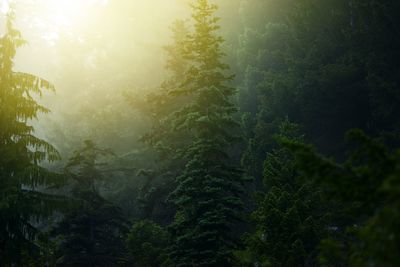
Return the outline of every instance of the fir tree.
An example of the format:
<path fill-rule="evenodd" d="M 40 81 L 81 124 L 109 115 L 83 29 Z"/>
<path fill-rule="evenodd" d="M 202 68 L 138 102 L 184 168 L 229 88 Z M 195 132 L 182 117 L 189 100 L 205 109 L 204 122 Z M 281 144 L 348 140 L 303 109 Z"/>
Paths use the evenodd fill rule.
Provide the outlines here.
<path fill-rule="evenodd" d="M 40 166 L 43 161 L 53 161 L 59 159 L 59 155 L 55 148 L 45 141 L 35 137 L 33 126 L 29 125 L 29 120 L 36 119 L 39 113 L 46 113 L 50 111 L 36 102 L 34 94 L 41 96 L 43 90 L 53 91 L 54 87 L 47 81 L 30 74 L 13 71 L 13 60 L 19 47 L 26 43 L 17 29 L 13 25 L 14 14 L 10 13 L 7 18 L 5 35 L 0 38 L 0 265 L 6 265 L 23 264 L 24 257 L 20 254 L 24 252 L 34 255 L 39 249 L 35 242 L 38 232 L 35 227 L 35 223 L 50 215 L 58 202 L 55 197 L 38 190 L 38 186 L 42 189 L 56 182 L 55 176 Z"/>
<path fill-rule="evenodd" d="M 222 62 L 223 54 L 221 50 L 223 39 L 216 33 L 219 28 L 217 23 L 219 19 L 214 16 L 217 7 L 206 0 L 197 0 L 192 5 L 192 17 L 194 21 L 194 33 L 189 36 L 186 42 L 186 57 L 191 64 L 180 92 L 192 96 L 192 101 L 176 112 L 175 127 L 176 131 L 185 130 L 191 131 L 193 141 L 182 151 L 182 156 L 187 163 L 182 173 L 177 179 L 177 186 L 170 198 L 176 206 L 177 210 L 174 222 L 171 226 L 173 241 L 171 248 L 171 257 L 175 266 L 231 266 L 232 251 L 236 244 L 235 236 L 232 232 L 232 227 L 238 218 L 242 205 L 239 195 L 242 191 L 242 179 L 241 172 L 233 166 L 227 151 L 236 139 L 234 130 L 237 125 L 233 118 L 233 113 L 237 110 L 231 100 L 236 91 L 227 85 L 233 77 L 225 74 L 228 66 Z"/>

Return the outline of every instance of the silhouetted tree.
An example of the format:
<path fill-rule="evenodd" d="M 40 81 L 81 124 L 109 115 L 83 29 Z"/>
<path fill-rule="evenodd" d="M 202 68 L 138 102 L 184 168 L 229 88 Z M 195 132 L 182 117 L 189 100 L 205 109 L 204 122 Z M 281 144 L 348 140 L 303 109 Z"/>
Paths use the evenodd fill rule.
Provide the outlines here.
<path fill-rule="evenodd" d="M 99 157 L 108 155 L 112 152 L 96 147 L 92 141 L 86 141 L 84 147 L 76 152 L 70 159 L 67 165 L 67 170 L 69 174 L 73 179 L 75 184 L 73 188 L 72 195 L 76 204 L 72 209 L 53 230 L 53 235 L 58 236 L 58 245 L 56 253 L 57 259 L 56 266 L 122 266 L 126 263 L 127 259 L 124 243 L 125 238 L 124 235 L 127 231 L 127 223 L 122 213 L 119 209 L 99 195 L 96 184 L 104 176 L 99 166 L 104 165 L 99 161 Z"/>

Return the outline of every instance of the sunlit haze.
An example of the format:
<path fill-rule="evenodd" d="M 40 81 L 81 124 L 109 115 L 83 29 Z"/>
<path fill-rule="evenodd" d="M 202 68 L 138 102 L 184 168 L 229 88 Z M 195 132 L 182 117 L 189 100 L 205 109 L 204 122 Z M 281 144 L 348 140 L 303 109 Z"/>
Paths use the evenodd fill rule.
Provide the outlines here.
<path fill-rule="evenodd" d="M 96 110 L 109 101 L 109 97 L 122 99 L 125 91 L 141 91 L 156 87 L 164 77 L 165 55 L 163 47 L 169 44 L 171 36 L 170 27 L 175 19 L 187 19 L 189 9 L 187 0 L 86 0 L 0 0 L 0 22 L 4 22 L 5 14 L 10 6 L 14 6 L 17 26 L 29 44 L 18 50 L 15 65 L 16 70 L 33 73 L 51 81 L 56 86 L 56 94 L 47 94 L 41 101 L 53 111 L 50 115 L 43 115 L 44 119 L 37 123 L 37 133 L 44 137 L 51 135 L 51 131 L 64 126 L 69 116 L 82 113 L 85 107 Z M 52 121 L 51 127 L 47 127 L 49 122 Z"/>

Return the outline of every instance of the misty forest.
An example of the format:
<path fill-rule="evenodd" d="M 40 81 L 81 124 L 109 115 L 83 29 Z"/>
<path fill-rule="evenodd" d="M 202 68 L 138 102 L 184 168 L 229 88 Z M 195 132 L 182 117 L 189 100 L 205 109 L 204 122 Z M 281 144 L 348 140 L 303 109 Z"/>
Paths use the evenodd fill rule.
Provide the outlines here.
<path fill-rule="evenodd" d="M 107 267 L 122 266 L 145 267 L 400 267 L 400 2 L 396 0 L 0 0 L 0 266 L 11 267 Z"/>

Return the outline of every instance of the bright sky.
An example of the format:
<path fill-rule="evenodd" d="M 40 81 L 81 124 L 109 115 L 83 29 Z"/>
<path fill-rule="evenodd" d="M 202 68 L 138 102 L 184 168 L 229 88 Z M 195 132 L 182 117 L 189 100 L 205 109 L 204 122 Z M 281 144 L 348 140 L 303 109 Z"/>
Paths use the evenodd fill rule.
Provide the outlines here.
<path fill-rule="evenodd" d="M 92 96 L 100 97 L 110 94 L 120 94 L 122 90 L 142 90 L 158 86 L 165 77 L 165 55 L 163 47 L 171 42 L 171 35 L 170 27 L 175 19 L 190 19 L 190 9 L 187 4 L 193 0 L 0 0 L 0 29 L 4 26 L 4 15 L 7 11 L 11 1 L 15 6 L 15 12 L 16 18 L 15 25 L 22 33 L 23 37 L 29 44 L 19 49 L 16 56 L 14 70 L 31 73 L 47 79 L 55 85 L 57 94 L 48 94 L 40 101 L 53 112 L 42 120 L 43 125 L 36 129 L 43 129 L 42 137 L 47 135 L 47 121 L 56 118 L 63 124 L 64 114 L 76 112 L 85 102 L 96 102 Z M 99 108 L 103 102 L 99 101 Z"/>
<path fill-rule="evenodd" d="M 188 0 L 0 0 L 0 9 L 3 17 L 0 13 L 0 24 L 4 24 L 4 15 L 10 4 L 15 5 L 16 26 L 21 32 L 28 45 L 18 50 L 16 61 L 16 68 L 22 71 L 31 72 L 48 78 L 54 81 L 54 72 L 56 68 L 65 73 L 65 68 L 61 61 L 71 64 L 76 63 L 88 68 L 114 68 L 112 72 L 128 69 L 137 74 L 136 80 L 141 80 L 141 77 L 145 77 L 144 72 L 154 72 L 154 68 L 163 67 L 163 52 L 162 47 L 169 43 L 171 33 L 169 27 L 174 20 L 188 18 Z M 100 63 L 101 58 L 105 59 Z"/>
<path fill-rule="evenodd" d="M 4 15 L 12 4 L 16 7 L 18 20 L 21 20 L 24 25 L 38 32 L 41 32 L 41 37 L 47 41 L 49 45 L 54 45 L 60 36 L 61 33 L 66 35 L 78 32 L 80 27 L 85 24 L 87 19 L 91 16 L 87 15 L 96 8 L 105 6 L 108 4 L 108 0 L 0 0 L 0 12 Z"/>
<path fill-rule="evenodd" d="M 46 41 L 48 45 L 53 46 L 63 37 L 73 37 L 76 39 L 84 39 L 85 33 L 102 32 L 109 30 L 119 20 L 128 18 L 130 20 L 125 22 L 124 27 L 136 28 L 142 32 L 138 33 L 148 35 L 147 31 L 152 31 L 155 35 L 159 29 L 167 30 L 171 20 L 180 18 L 179 13 L 187 9 L 189 0 L 0 0 L 0 14 L 5 14 L 11 4 L 15 6 L 17 21 L 17 27 L 22 30 L 23 34 L 28 41 L 32 40 L 30 35 L 35 33 L 34 39 L 39 37 Z M 105 25 L 104 19 L 112 20 Z M 2 19 L 0 15 L 0 23 Z"/>
<path fill-rule="evenodd" d="M 122 90 L 139 88 L 143 89 L 159 85 L 162 79 L 165 66 L 163 46 L 169 44 L 171 35 L 170 26 L 174 20 L 188 17 L 188 0 L 0 0 L 0 27 L 4 26 L 4 16 L 11 2 L 15 7 L 16 20 L 15 25 L 22 33 L 24 39 L 28 41 L 28 45 L 19 49 L 15 61 L 15 70 L 34 74 L 47 79 L 55 85 L 57 94 L 46 94 L 40 102 L 53 111 L 42 121 L 44 125 L 36 128 L 47 130 L 46 121 L 56 118 L 62 122 L 60 118 L 66 114 L 77 112 L 86 101 L 94 101 L 92 96 L 101 97 L 108 94 L 120 95 Z"/>

